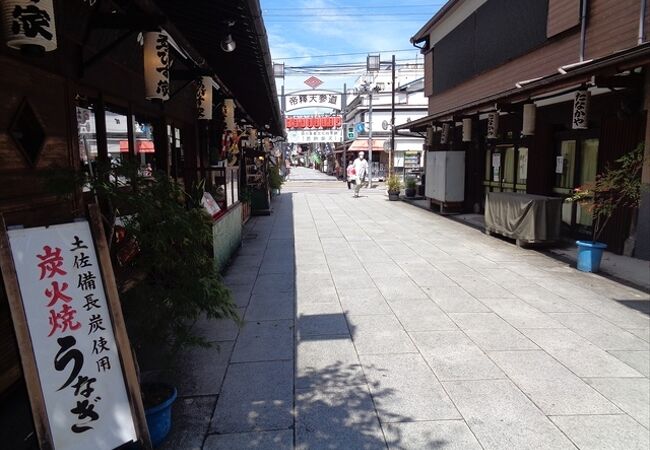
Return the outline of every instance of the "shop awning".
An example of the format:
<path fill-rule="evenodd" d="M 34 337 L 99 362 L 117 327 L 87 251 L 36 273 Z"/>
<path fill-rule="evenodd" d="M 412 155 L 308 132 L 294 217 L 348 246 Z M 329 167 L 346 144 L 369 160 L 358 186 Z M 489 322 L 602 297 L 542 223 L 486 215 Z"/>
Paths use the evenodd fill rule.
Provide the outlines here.
<path fill-rule="evenodd" d="M 356 139 L 351 145 L 348 149 L 348 151 L 368 151 L 368 139 L 360 138 L 362 139 Z M 387 141 L 383 139 L 372 139 L 372 151 L 384 151 L 384 143 Z"/>
<path fill-rule="evenodd" d="M 137 140 L 136 144 L 135 153 L 155 153 L 154 143 L 150 140 Z M 124 140 L 119 141 L 120 149 L 120 153 L 128 153 L 129 150 L 128 141 Z"/>
<path fill-rule="evenodd" d="M 267 35 L 262 16 L 259 0 L 195 0 L 191 2 L 184 2 L 176 0 L 156 0 L 155 4 L 161 9 L 211 68 L 241 106 L 257 128 L 271 133 L 276 136 L 282 136 L 284 132 L 284 124 L 281 116 Z M 219 45 L 224 36 L 224 29 L 229 21 L 235 23 L 230 31 L 237 46 L 233 52 L 224 52 Z M 141 3 L 152 3 L 145 0 L 137 0 Z"/>
<path fill-rule="evenodd" d="M 536 80 L 497 94 L 445 111 L 438 112 L 413 121 L 395 126 L 395 130 L 426 131 L 427 126 L 438 125 L 443 121 L 453 120 L 455 115 L 474 113 L 485 107 L 491 107 L 498 102 L 507 102 L 514 103 L 527 100 L 533 96 L 551 92 L 556 89 L 576 84 L 580 84 L 590 80 L 593 75 L 610 71 L 614 67 L 620 72 L 635 67 L 650 63 L 650 42 L 640 45 L 585 63 L 570 69 L 544 76 Z"/>

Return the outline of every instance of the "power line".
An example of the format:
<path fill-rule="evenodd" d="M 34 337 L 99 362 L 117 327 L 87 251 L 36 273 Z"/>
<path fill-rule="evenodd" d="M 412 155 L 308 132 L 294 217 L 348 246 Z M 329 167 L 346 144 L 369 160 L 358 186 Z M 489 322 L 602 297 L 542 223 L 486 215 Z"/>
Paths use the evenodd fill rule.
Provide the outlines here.
<path fill-rule="evenodd" d="M 294 11 L 313 10 L 331 10 L 354 9 L 358 9 L 366 6 L 364 5 L 360 5 L 356 6 L 344 6 L 322 7 L 304 7 L 300 8 L 290 7 L 266 8 L 262 8 L 263 12 L 267 11 L 286 10 Z M 410 8 L 414 7 L 417 8 L 432 7 L 441 6 L 445 4 L 444 2 L 440 3 L 425 3 L 419 4 L 397 5 L 386 5 L 372 6 L 372 9 L 398 9 L 402 10 L 406 8 Z"/>
<path fill-rule="evenodd" d="M 317 55 L 307 56 L 291 57 L 281 58 L 273 58 L 274 61 L 287 60 L 303 59 L 322 58 L 327 57 L 348 56 L 363 55 L 379 53 L 386 53 L 409 52 L 416 52 L 420 50 L 413 48 L 411 49 L 385 50 L 377 50 L 365 52 L 346 53 L 332 54 Z"/>
<path fill-rule="evenodd" d="M 326 14 L 318 13 L 312 14 L 268 14 L 264 15 L 264 18 L 271 17 L 301 18 L 306 17 L 383 17 L 389 16 L 394 17 L 396 13 L 324 13 Z M 398 16 L 420 16 L 425 15 L 430 16 L 432 15 L 429 11 L 423 12 L 412 13 L 408 13 L 400 12 Z"/>

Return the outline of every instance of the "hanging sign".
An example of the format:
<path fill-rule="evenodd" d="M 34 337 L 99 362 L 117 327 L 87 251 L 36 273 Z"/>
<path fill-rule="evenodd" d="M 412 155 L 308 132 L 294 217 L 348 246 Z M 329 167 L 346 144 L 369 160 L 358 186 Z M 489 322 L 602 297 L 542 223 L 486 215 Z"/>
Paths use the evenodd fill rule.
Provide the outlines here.
<path fill-rule="evenodd" d="M 19 342 L 24 370 L 41 445 L 48 442 L 49 448 L 70 450 L 111 449 L 142 439 L 143 412 L 137 384 L 133 386 L 135 372 L 120 313 L 115 313 L 120 301 L 107 301 L 107 292 L 116 292 L 111 267 L 101 267 L 89 223 L 85 221 L 45 227 L 0 231 L 0 261 Z M 104 281 L 109 270 L 113 291 L 107 290 Z M 111 264 L 104 239 L 102 249 L 106 253 L 101 262 Z"/>
<path fill-rule="evenodd" d="M 499 112 L 492 112 L 488 114 L 487 121 L 487 139 L 498 139 L 499 117 Z"/>
<path fill-rule="evenodd" d="M 334 142 L 342 142 L 342 131 L 339 127 L 338 129 L 313 129 L 287 130 L 287 142 L 296 144 L 305 143 L 310 143 L 319 142 L 323 143 Z"/>
<path fill-rule="evenodd" d="M 564 161 L 565 161 L 563 156 L 557 156 L 556 159 L 555 173 L 558 174 L 563 174 L 564 172 Z"/>
<path fill-rule="evenodd" d="M 285 125 L 287 129 L 300 128 L 340 128 L 342 124 L 342 116 L 308 116 L 302 117 L 287 117 L 285 120 Z"/>
<path fill-rule="evenodd" d="M 341 94 L 333 91 L 319 90 L 308 90 L 295 92 L 286 95 L 286 103 L 285 110 L 287 112 L 303 108 L 326 108 L 338 110 L 341 110 Z"/>
<path fill-rule="evenodd" d="M 572 124 L 572 129 L 588 129 L 588 120 L 589 104 L 590 96 L 589 91 L 585 90 L 580 90 L 575 93 L 574 102 Z"/>
<path fill-rule="evenodd" d="M 170 49 L 169 38 L 164 32 L 146 32 L 144 36 L 143 53 L 144 51 L 144 69 L 145 97 L 150 100 L 158 100 L 165 101 L 169 99 L 170 90 L 169 73 L 169 55 Z"/>
<path fill-rule="evenodd" d="M 212 103 L 213 99 L 212 78 L 208 76 L 202 76 L 197 82 L 197 91 L 196 95 L 197 109 L 198 120 L 212 120 Z"/>
<path fill-rule="evenodd" d="M 55 50 L 57 46 L 55 19 L 53 0 L 6 0 L 2 7 L 5 37 L 7 46 L 14 49 L 35 48 L 47 52 Z"/>

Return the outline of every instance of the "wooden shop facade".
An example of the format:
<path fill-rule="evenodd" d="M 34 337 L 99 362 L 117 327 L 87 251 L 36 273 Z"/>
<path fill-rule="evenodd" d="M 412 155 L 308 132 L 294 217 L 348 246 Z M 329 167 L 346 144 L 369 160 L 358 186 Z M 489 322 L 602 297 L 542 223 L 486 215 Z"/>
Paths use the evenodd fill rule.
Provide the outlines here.
<path fill-rule="evenodd" d="M 425 57 L 425 93 L 429 100 L 427 117 L 396 127 L 428 134 L 427 155 L 439 151 L 464 152 L 464 172 L 460 173 L 463 195 L 457 209 L 466 212 L 483 212 L 486 192 L 517 192 L 566 198 L 578 187 L 592 181 L 606 166 L 644 142 L 646 159 L 642 179 L 647 188 L 650 182 L 648 108 L 650 104 L 650 45 L 646 42 L 648 21 L 645 0 L 451 0 L 411 39 Z M 650 195 L 645 188 L 638 215 L 628 209 L 617 212 L 600 237 L 613 251 L 650 259 Z M 588 236 L 592 223 L 591 214 L 574 203 L 565 202 L 561 211 L 565 237 Z"/>
<path fill-rule="evenodd" d="M 215 224 L 228 222 L 229 242 L 216 248 L 236 246 L 241 236 L 242 214 L 240 181 L 246 181 L 246 173 L 240 170 L 245 146 L 263 155 L 272 150 L 272 138 L 282 136 L 284 132 L 272 71 L 269 49 L 258 0 L 197 0 L 189 3 L 172 0 L 24 0 L 2 2 L 0 61 L 0 210 L 8 226 L 39 226 L 65 222 L 84 215 L 87 204 L 96 201 L 89 190 L 79 187 L 71 198 L 63 199 L 46 187 L 45 174 L 54 169 L 84 171 L 91 176 L 101 176 L 101 171 L 126 160 L 137 165 L 144 176 L 161 170 L 188 188 L 204 178 L 209 188 L 217 187 L 221 212 Z M 0 279 L 0 404 L 22 378 L 4 287 Z"/>

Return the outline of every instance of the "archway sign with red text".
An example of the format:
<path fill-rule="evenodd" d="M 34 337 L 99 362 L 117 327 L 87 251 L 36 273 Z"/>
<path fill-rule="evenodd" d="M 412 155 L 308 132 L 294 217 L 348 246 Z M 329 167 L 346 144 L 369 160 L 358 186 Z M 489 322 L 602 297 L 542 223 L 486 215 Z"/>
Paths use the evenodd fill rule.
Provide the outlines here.
<path fill-rule="evenodd" d="M 342 142 L 342 116 L 289 116 L 285 118 L 285 125 L 287 132 L 287 142 L 293 144 L 316 143 L 333 143 Z"/>
<path fill-rule="evenodd" d="M 132 442 L 139 442 L 142 448 L 151 449 L 134 362 L 124 324 L 107 243 L 97 205 L 89 205 L 90 219 L 45 227 L 5 229 L 4 218 L 0 214 L 0 265 L 18 342 L 25 381 L 27 386 L 40 449 L 89 450 L 110 450 Z"/>

